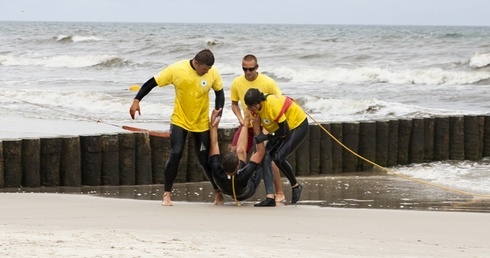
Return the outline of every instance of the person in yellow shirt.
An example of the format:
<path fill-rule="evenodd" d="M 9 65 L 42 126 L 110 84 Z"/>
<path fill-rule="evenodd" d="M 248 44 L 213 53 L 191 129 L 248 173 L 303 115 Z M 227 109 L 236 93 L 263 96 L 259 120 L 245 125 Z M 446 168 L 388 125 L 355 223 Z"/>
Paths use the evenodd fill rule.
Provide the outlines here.
<path fill-rule="evenodd" d="M 266 95 L 255 88 L 251 88 L 246 92 L 244 100 L 250 112 L 257 114 L 260 116 L 262 126 L 270 133 L 267 134 L 261 133 L 253 139 L 258 143 L 268 140 L 266 147 L 266 154 L 270 156 L 281 172 L 283 172 L 290 182 L 292 187 L 292 196 L 291 203 L 294 204 L 300 199 L 302 187 L 297 181 L 292 168 L 287 159 L 305 139 L 309 130 L 307 115 L 299 105 L 289 97 L 281 95 Z M 267 198 L 260 203 L 255 206 L 268 206 L 275 199 Z"/>
<path fill-rule="evenodd" d="M 232 147 L 231 151 L 235 152 L 241 129 L 244 124 L 244 117 L 242 114 L 242 110 L 246 110 L 246 106 L 244 101 L 244 97 L 247 90 L 251 88 L 256 88 L 267 94 L 276 94 L 280 95 L 281 91 L 277 84 L 273 79 L 266 75 L 258 72 L 259 65 L 256 56 L 247 53 L 242 60 L 242 68 L 245 74 L 235 78 L 231 84 L 230 95 L 232 110 L 239 122 L 239 124 L 232 141 Z M 276 202 L 283 202 L 285 199 L 282 187 L 281 176 L 279 170 L 274 163 L 272 167 L 274 174 L 275 198 Z M 252 146 L 253 138 L 253 129 L 252 125 L 246 125 L 248 128 L 248 140 L 247 153 L 249 152 Z M 240 108 L 239 101 L 241 105 Z"/>
<path fill-rule="evenodd" d="M 206 176 L 213 186 L 215 193 L 215 204 L 223 204 L 223 196 L 214 181 L 208 161 L 210 143 L 209 126 L 209 93 L 211 89 L 215 92 L 215 109 L 221 109 L 224 105 L 224 94 L 221 76 L 215 67 L 213 67 L 215 59 L 213 53 L 208 49 L 204 49 L 197 53 L 193 59 L 189 60 L 183 60 L 170 65 L 162 70 L 143 84 L 134 99 L 130 109 L 130 115 L 134 119 L 136 112 L 141 115 L 140 102 L 151 90 L 157 86 L 164 87 L 162 86 L 173 85 L 175 89 L 175 93 L 174 108 L 171 117 L 170 135 L 171 153 L 165 167 L 164 174 L 165 179 L 162 205 L 167 206 L 172 206 L 171 197 L 172 187 L 178 172 L 178 167 L 183 154 L 187 134 L 190 132 L 196 145 L 195 150 L 201 166 Z"/>

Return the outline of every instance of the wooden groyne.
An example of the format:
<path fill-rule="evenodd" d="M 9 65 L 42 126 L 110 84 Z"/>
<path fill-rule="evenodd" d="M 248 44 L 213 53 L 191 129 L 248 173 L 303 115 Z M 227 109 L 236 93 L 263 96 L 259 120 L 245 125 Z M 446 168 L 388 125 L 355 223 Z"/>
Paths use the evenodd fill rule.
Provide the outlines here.
<path fill-rule="evenodd" d="M 446 160 L 479 160 L 490 155 L 490 115 L 466 115 L 460 116 L 335 123 L 311 124 L 309 135 L 288 160 L 298 176 L 303 176 L 349 172 L 366 171 L 373 168 L 373 164 L 364 161 L 353 155 L 334 140 L 324 129 L 350 149 L 367 159 L 383 167 Z M 163 172 L 170 153 L 170 142 L 168 138 L 149 135 L 148 132 L 123 132 L 125 133 L 51 137 L 47 138 L 0 139 L 0 188 L 73 186 L 132 185 L 163 184 L 164 180 Z M 206 179 L 194 154 L 194 142 L 188 138 L 180 165 L 176 182 L 198 182 Z M 219 129 L 220 147 L 223 153 L 230 148 L 231 142 L 235 129 Z"/>

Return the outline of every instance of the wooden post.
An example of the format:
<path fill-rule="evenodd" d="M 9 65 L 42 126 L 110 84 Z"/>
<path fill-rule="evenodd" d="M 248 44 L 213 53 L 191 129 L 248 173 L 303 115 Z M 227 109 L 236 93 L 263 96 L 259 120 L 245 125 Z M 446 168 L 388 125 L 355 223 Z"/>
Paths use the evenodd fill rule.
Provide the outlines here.
<path fill-rule="evenodd" d="M 343 137 L 344 145 L 352 151 L 358 154 L 359 150 L 359 135 L 360 127 L 358 122 L 351 122 L 347 123 L 343 123 L 343 129 L 342 133 Z M 358 165 L 358 159 L 356 156 L 346 149 L 343 149 L 342 154 L 342 166 L 343 172 L 356 172 Z"/>
<path fill-rule="evenodd" d="M 4 187 L 21 187 L 22 183 L 22 139 L 13 138 L 11 139 L 2 139 L 3 145 L 3 150 L 4 172 Z"/>
<path fill-rule="evenodd" d="M 135 139 L 133 133 L 118 133 L 119 149 L 119 181 L 119 185 L 135 185 L 135 178 L 136 180 L 135 172 L 136 168 Z"/>
<path fill-rule="evenodd" d="M 399 136 L 398 138 L 399 132 L 399 120 L 390 120 L 389 123 L 389 130 L 388 151 L 388 166 L 393 166 L 397 164 L 398 164 L 398 148 Z"/>
<path fill-rule="evenodd" d="M 51 138 L 40 138 L 41 148 L 41 181 L 41 185 L 49 187 L 54 187 L 60 185 L 60 174 L 61 152 L 62 140 L 58 137 Z"/>
<path fill-rule="evenodd" d="M 454 160 L 464 160 L 465 158 L 464 144 L 465 138 L 464 134 L 465 130 L 464 125 L 464 116 L 455 116 L 449 118 L 449 159 Z"/>
<path fill-rule="evenodd" d="M 82 182 L 81 163 L 81 149 L 80 138 L 77 136 L 63 136 L 62 139 L 62 149 L 60 169 L 60 178 L 62 186 L 80 187 Z"/>
<path fill-rule="evenodd" d="M 164 184 L 164 174 L 166 162 L 168 159 L 170 152 L 170 137 L 150 136 L 151 153 L 152 159 L 152 168 L 153 184 Z"/>
<path fill-rule="evenodd" d="M 342 167 L 342 157 L 343 147 L 335 141 L 336 142 L 332 142 L 332 172 L 335 173 L 341 173 L 343 172 Z M 331 126 L 331 133 L 335 139 L 336 139 L 342 143 L 343 143 L 343 128 L 342 130 L 343 124 L 341 123 L 332 123 Z"/>
<path fill-rule="evenodd" d="M 483 152 L 483 157 L 487 157 L 490 156 L 490 114 L 487 114 L 484 118 L 484 136 L 483 149 L 482 154 Z"/>
<path fill-rule="evenodd" d="M 434 125 L 434 161 L 448 160 L 449 158 L 449 117 L 436 117 Z"/>
<path fill-rule="evenodd" d="M 412 127 L 410 135 L 409 150 L 409 163 L 420 163 L 424 162 L 424 147 L 425 142 L 424 135 L 425 135 L 424 120 L 423 118 L 413 118 L 412 121 Z"/>
<path fill-rule="evenodd" d="M 318 125 L 314 124 L 309 126 L 309 175 L 316 175 L 320 174 L 321 170 L 321 136 L 322 132 L 320 127 Z"/>
<path fill-rule="evenodd" d="M 119 185 L 119 169 L 120 171 L 119 164 L 119 138 L 117 134 L 105 134 L 101 136 L 102 167 L 101 174 L 101 185 L 110 185 L 114 186 Z"/>
<path fill-rule="evenodd" d="M 82 185 L 93 186 L 101 186 L 101 170 L 102 166 L 101 143 L 101 135 L 80 135 L 81 155 Z"/>
<path fill-rule="evenodd" d="M 464 147 L 465 159 L 470 160 L 478 160 L 482 158 L 482 155 L 480 151 L 480 146 L 483 141 L 480 136 L 480 126 L 483 126 L 483 120 L 481 116 L 466 115 L 464 118 Z"/>
<path fill-rule="evenodd" d="M 41 142 L 39 138 L 23 138 L 22 141 L 22 185 L 25 187 L 41 187 Z"/>
<path fill-rule="evenodd" d="M 433 117 L 429 117 L 431 118 L 424 118 L 424 161 L 429 162 L 433 161 L 434 159 L 434 127 L 435 121 Z"/>
<path fill-rule="evenodd" d="M 221 154 L 224 154 L 232 150 L 231 149 L 231 148 L 233 137 L 237 128 L 219 128 L 218 131 L 218 142 Z M 191 150 L 194 151 L 194 149 Z"/>
<path fill-rule="evenodd" d="M 322 130 L 321 139 L 321 149 L 320 153 L 321 173 L 324 174 L 328 174 L 332 173 L 332 138 L 328 135 L 330 134 L 326 133 L 331 131 L 330 124 L 324 124 L 320 125 L 328 132 Z"/>
<path fill-rule="evenodd" d="M 4 156 L 3 147 L 3 143 L 0 139 L 0 188 L 3 188 L 5 183 L 4 172 Z"/>
<path fill-rule="evenodd" d="M 410 119 L 400 119 L 399 122 L 399 131 L 398 138 L 399 136 L 398 147 L 398 164 L 404 165 L 409 163 L 409 156 L 410 138 L 412 127 L 412 120 Z"/>
<path fill-rule="evenodd" d="M 148 132 L 134 132 L 135 144 L 136 167 L 135 171 L 136 179 L 136 184 L 141 185 L 152 184 L 151 163 L 151 159 L 150 138 Z"/>
<path fill-rule="evenodd" d="M 363 157 L 372 162 L 375 162 L 376 158 L 376 140 L 377 142 L 376 133 L 376 122 L 372 121 L 364 121 L 360 123 L 359 144 L 359 155 Z M 372 169 L 374 165 L 365 161 L 359 160 L 358 165 L 357 171 L 366 171 Z"/>
<path fill-rule="evenodd" d="M 388 153 L 389 145 L 389 121 L 384 120 L 386 121 L 376 121 L 376 145 L 375 162 L 379 165 L 384 167 L 388 166 L 388 157 L 389 151 Z"/>

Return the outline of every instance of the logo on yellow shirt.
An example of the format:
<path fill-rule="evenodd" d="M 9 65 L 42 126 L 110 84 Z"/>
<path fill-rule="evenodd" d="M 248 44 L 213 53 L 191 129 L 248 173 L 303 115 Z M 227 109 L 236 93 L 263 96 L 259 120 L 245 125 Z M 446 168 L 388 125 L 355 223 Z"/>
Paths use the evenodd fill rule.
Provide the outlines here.
<path fill-rule="evenodd" d="M 271 123 L 269 119 L 265 118 L 264 117 L 263 122 L 264 124 L 268 124 L 267 125 Z"/>
<path fill-rule="evenodd" d="M 201 83 L 201 87 L 202 85 L 203 87 L 207 86 L 207 82 L 208 81 L 205 80 L 201 81 L 200 85 Z"/>

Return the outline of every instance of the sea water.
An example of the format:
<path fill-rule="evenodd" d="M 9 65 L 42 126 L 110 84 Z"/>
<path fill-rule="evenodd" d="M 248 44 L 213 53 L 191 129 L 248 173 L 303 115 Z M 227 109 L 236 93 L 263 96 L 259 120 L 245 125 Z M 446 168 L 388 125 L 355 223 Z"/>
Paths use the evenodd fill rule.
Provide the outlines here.
<path fill-rule="evenodd" d="M 224 24 L 94 23 L 16 22 L 0 22 L 0 115 L 5 119 L 0 128 L 0 137 L 20 136 L 24 128 L 30 135 L 51 132 L 78 132 L 81 122 L 85 126 L 98 123 L 109 125 L 104 131 L 120 130 L 119 126 L 132 125 L 155 130 L 167 130 L 173 106 L 174 90 L 172 86 L 155 89 L 141 101 L 141 115 L 132 120 L 128 111 L 136 92 L 130 90 L 130 85 L 141 85 L 166 66 L 179 60 L 190 59 L 201 49 L 210 48 L 216 56 L 215 66 L 221 73 L 227 98 L 221 126 L 235 127 L 238 123 L 230 108 L 229 94 L 230 84 L 235 77 L 242 75 L 241 60 L 244 55 L 252 53 L 258 57 L 259 71 L 275 79 L 283 92 L 297 100 L 314 119 L 321 122 L 338 122 L 423 117 L 439 115 L 490 114 L 490 27 L 383 26 Z M 404 173 L 454 187 L 461 187 L 467 190 L 490 193 L 490 166 L 487 161 L 465 162 L 432 163 L 398 168 Z M 215 95 L 211 92 L 211 107 Z M 27 129 L 34 124 L 35 128 Z"/>

